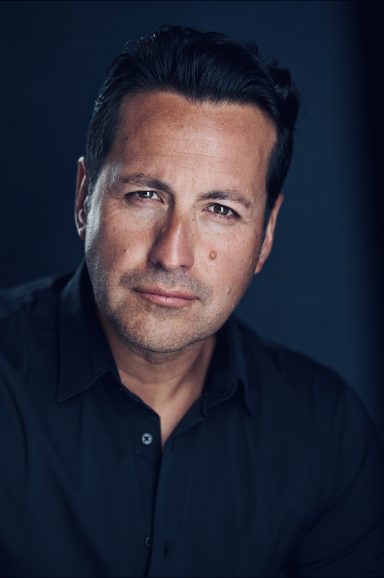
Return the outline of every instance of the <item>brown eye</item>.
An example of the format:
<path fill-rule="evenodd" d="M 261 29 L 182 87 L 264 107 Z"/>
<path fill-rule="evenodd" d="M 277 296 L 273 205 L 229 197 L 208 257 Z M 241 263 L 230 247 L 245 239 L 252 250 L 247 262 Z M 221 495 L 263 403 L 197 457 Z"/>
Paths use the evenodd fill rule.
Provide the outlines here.
<path fill-rule="evenodd" d="M 161 198 L 155 191 L 149 190 L 141 190 L 137 191 L 133 191 L 125 194 L 124 196 L 126 201 L 130 204 L 144 204 L 152 202 L 161 202 Z"/>
<path fill-rule="evenodd" d="M 156 192 L 154 191 L 149 190 L 146 190 L 142 191 L 138 191 L 134 193 L 132 194 L 134 194 L 141 199 L 146 200 L 159 200 L 159 198 Z"/>
<path fill-rule="evenodd" d="M 237 217 L 237 213 L 233 210 L 227 206 L 216 203 L 209 206 L 208 210 L 216 215 L 223 217 Z"/>

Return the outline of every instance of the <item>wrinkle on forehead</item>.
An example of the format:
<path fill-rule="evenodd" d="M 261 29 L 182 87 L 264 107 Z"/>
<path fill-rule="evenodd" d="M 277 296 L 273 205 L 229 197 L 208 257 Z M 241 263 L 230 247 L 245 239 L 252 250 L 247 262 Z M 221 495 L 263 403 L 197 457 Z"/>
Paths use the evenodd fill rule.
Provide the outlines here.
<path fill-rule="evenodd" d="M 112 149 L 108 157 L 108 185 L 112 184 L 118 176 L 126 172 L 140 172 L 152 174 L 163 180 L 174 177 L 174 171 L 180 168 L 192 173 L 186 178 L 195 180 L 204 173 L 207 177 L 216 176 L 224 181 L 225 188 L 237 185 L 264 189 L 266 173 L 271 151 L 276 140 L 276 130 L 272 121 L 256 106 L 231 103 L 192 102 L 179 95 L 171 93 L 152 92 L 127 96 L 122 105 L 119 125 Z"/>
<path fill-rule="evenodd" d="M 229 130 L 234 139 L 240 135 L 250 141 L 254 140 L 252 136 L 262 137 L 266 149 L 271 149 L 276 140 L 276 129 L 272 120 L 260 109 L 256 105 L 228 102 L 213 103 L 209 101 L 197 102 L 192 102 L 180 95 L 168 92 L 150 92 L 130 95 L 125 98 L 121 106 L 119 129 L 116 136 L 122 145 L 133 139 L 140 139 L 144 135 L 150 137 L 155 145 L 158 137 L 161 141 L 161 134 L 164 128 L 174 130 L 173 137 L 179 135 L 182 140 L 186 139 L 192 143 L 198 141 L 200 145 L 215 145 L 219 147 L 227 142 Z M 192 124 L 193 135 L 187 136 Z M 257 123 L 257 130 L 251 127 L 253 123 Z"/>

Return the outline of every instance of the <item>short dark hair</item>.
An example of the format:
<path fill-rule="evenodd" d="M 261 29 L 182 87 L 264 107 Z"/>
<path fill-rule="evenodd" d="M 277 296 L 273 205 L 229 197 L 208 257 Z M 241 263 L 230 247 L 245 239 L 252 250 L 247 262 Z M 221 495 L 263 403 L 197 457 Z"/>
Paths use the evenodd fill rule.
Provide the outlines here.
<path fill-rule="evenodd" d="M 277 131 L 277 140 L 269 160 L 266 186 L 268 198 L 267 209 L 272 208 L 284 182 L 292 157 L 294 125 L 298 115 L 299 97 L 288 70 L 280 66 L 276 60 L 265 61 L 261 58 L 256 44 L 237 42 L 220 33 L 214 32 L 203 32 L 179 26 L 163 26 L 151 36 L 127 44 L 124 50 L 112 63 L 96 100 L 88 131 L 85 157 L 88 174 L 88 191 L 92 192 L 102 166 L 111 148 L 118 124 L 121 101 L 127 94 L 159 90 L 177 93 L 193 101 L 227 102 L 256 105 L 274 121 Z"/>

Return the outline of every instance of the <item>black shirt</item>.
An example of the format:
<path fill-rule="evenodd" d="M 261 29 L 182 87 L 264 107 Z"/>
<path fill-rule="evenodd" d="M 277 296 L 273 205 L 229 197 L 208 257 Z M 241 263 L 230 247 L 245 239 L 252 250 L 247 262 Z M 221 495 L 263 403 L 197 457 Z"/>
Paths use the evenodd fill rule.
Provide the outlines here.
<path fill-rule="evenodd" d="M 0 576 L 111 576 L 115 577 L 146 576 L 383 576 L 383 569 L 383 455 L 377 435 L 356 395 L 335 373 L 301 355 L 262 342 L 253 332 L 231 318 L 220 331 L 203 393 L 174 430 L 162 451 L 159 415 L 122 386 L 109 347 L 98 322 L 87 270 L 83 264 L 73 278 L 45 280 L 2 292 L 0 304 Z"/>

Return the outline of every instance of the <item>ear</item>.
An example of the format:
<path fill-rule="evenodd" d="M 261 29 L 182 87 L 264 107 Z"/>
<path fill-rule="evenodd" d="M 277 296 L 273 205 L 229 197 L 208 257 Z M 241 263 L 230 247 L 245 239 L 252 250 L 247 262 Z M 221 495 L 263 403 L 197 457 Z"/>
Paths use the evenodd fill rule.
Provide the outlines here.
<path fill-rule="evenodd" d="M 89 199 L 88 194 L 88 185 L 85 162 L 84 157 L 79 157 L 77 165 L 76 190 L 75 203 L 75 219 L 76 227 L 79 237 L 83 240 L 85 239 L 87 219 L 87 204 Z"/>
<path fill-rule="evenodd" d="M 260 252 L 257 264 L 256 263 L 255 274 L 259 273 L 262 269 L 264 264 L 268 258 L 272 248 L 273 244 L 275 229 L 278 215 L 279 211 L 284 199 L 283 195 L 280 193 L 277 198 L 268 220 L 265 233 L 263 243 Z"/>

